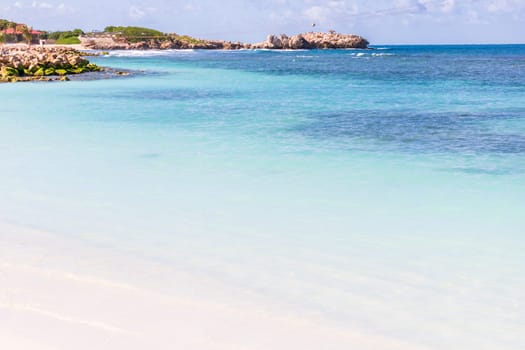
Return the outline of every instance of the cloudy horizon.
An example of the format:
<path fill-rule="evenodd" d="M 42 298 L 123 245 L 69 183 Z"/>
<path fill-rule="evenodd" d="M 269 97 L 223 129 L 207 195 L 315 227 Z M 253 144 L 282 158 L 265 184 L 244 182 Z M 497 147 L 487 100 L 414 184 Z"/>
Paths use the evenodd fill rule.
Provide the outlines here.
<path fill-rule="evenodd" d="M 333 29 L 339 32 L 360 34 L 374 44 L 415 43 L 525 43 L 525 0 L 397 0 L 391 1 L 381 0 L 372 2 L 363 0 L 330 0 L 326 1 L 312 0 L 295 1 L 291 0 L 227 0 L 220 3 L 209 0 L 202 1 L 182 0 L 171 1 L 163 0 L 139 1 L 108 0 L 103 3 L 94 5 L 81 0 L 9 1 L 0 0 L 0 18 L 26 23 L 38 29 L 49 30 L 60 30 L 80 28 L 85 31 L 100 30 L 109 25 L 130 25 L 150 27 L 166 32 L 174 32 L 204 38 L 234 40 L 250 42 L 262 41 L 268 33 L 294 34 L 311 30 L 322 31 Z"/>

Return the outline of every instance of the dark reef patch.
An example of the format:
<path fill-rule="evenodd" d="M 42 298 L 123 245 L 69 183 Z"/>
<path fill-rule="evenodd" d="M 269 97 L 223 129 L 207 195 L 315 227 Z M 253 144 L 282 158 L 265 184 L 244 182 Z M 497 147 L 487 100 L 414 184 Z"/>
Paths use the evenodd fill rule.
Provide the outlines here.
<path fill-rule="evenodd" d="M 388 149 L 415 152 L 431 152 L 444 153 L 448 152 L 465 153 L 525 153 L 525 134 L 519 133 L 498 133 L 495 129 L 490 127 L 490 121 L 498 121 L 525 117 L 525 111 L 504 113 L 489 113 L 475 114 L 448 112 L 424 113 L 419 112 L 371 111 L 361 111 L 357 110 L 337 113 L 323 113 L 310 116 L 308 122 L 291 130 L 305 136 L 320 139 L 334 139 L 344 143 L 359 140 L 369 144 L 372 151 L 375 144 Z"/>

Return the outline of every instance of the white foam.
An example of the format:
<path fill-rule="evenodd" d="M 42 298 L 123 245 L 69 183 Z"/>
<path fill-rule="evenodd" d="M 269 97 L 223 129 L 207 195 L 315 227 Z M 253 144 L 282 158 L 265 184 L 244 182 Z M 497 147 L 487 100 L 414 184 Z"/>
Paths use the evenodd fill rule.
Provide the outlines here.
<path fill-rule="evenodd" d="M 251 50 L 255 52 L 260 51 L 265 51 L 283 53 L 292 53 L 299 52 L 310 51 L 306 49 L 268 49 L 260 48 L 262 49 L 257 49 Z"/>
<path fill-rule="evenodd" d="M 195 50 L 191 49 L 183 50 L 167 49 L 169 50 L 116 50 L 108 52 L 108 56 L 117 57 L 149 57 L 162 56 L 183 55 L 194 54 Z"/>

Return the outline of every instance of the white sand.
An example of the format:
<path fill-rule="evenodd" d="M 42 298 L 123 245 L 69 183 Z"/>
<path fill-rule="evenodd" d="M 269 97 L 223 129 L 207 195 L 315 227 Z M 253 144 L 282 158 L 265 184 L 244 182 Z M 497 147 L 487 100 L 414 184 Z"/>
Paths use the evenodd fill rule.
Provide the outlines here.
<path fill-rule="evenodd" d="M 50 48 L 57 48 L 55 47 L 64 48 L 69 48 L 79 50 L 84 50 L 86 49 L 83 45 L 79 44 L 70 44 L 66 45 L 60 44 L 45 44 L 47 45 L 43 45 L 43 47 Z M 23 43 L 5 43 L 7 44 L 3 44 L 3 46 L 8 47 L 17 47 L 24 48 L 28 47 L 27 44 Z M 40 45 L 38 44 L 32 44 L 31 47 L 40 47 Z"/>
<path fill-rule="evenodd" d="M 415 347 L 386 339 L 380 339 L 356 333 L 349 329 L 339 329 L 320 319 L 307 319 L 263 305 L 243 300 L 243 295 L 227 295 L 231 290 L 220 290 L 209 282 L 172 268 L 144 261 L 113 251 L 102 244 L 95 245 L 80 240 L 67 239 L 50 234 L 0 223 L 0 348 L 13 350 L 82 349 L 333 349 L 410 349 Z M 166 292 L 168 284 L 175 287 Z"/>

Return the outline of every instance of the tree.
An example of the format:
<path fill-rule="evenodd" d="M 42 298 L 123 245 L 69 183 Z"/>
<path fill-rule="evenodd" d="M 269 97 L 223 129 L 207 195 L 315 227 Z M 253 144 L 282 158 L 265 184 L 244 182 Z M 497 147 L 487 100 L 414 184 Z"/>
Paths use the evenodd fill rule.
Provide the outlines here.
<path fill-rule="evenodd" d="M 0 19 L 0 30 L 4 30 L 10 28 L 14 22 L 8 20 L 2 19 Z M 16 23 L 15 24 L 16 26 Z"/>
<path fill-rule="evenodd" d="M 22 28 L 22 35 L 28 46 L 31 46 L 32 38 L 32 29 L 28 28 L 25 24 Z"/>
<path fill-rule="evenodd" d="M 3 46 L 4 45 L 6 41 L 6 37 L 5 33 L 1 32 L 0 33 L 0 46 Z"/>

